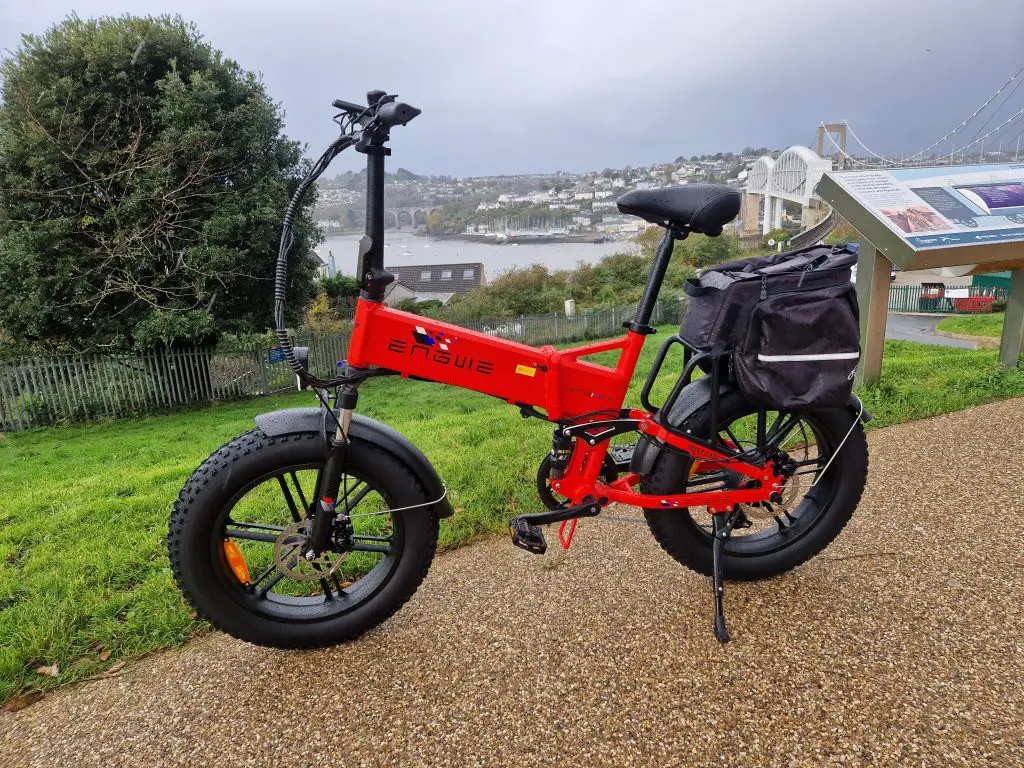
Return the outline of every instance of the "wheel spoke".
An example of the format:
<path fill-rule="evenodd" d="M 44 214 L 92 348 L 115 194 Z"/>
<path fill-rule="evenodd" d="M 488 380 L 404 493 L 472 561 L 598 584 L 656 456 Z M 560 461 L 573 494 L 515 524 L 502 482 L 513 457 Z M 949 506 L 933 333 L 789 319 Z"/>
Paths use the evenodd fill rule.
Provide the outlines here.
<path fill-rule="evenodd" d="M 256 592 L 257 597 L 261 598 L 265 598 L 269 591 L 284 578 L 284 573 L 277 571 L 277 572 L 270 580 L 270 581 Z"/>
<path fill-rule="evenodd" d="M 376 544 L 353 542 L 350 548 L 351 551 L 357 551 L 376 552 L 386 554 L 390 554 L 391 548 L 387 546 Z"/>
<path fill-rule="evenodd" d="M 302 504 L 303 509 L 307 517 L 309 512 L 310 506 L 305 497 L 296 474 L 293 470 L 290 475 L 295 487 L 298 497 Z"/>
<path fill-rule="evenodd" d="M 224 535 L 229 538 L 273 543 L 277 541 L 278 536 L 267 533 L 260 533 L 248 530 L 237 530 L 225 529 Z"/>
<path fill-rule="evenodd" d="M 775 447 L 781 448 L 782 444 L 790 437 L 790 433 L 801 423 L 799 417 L 794 414 L 788 414 L 782 421 L 782 422 L 766 441 L 766 447 L 770 448 Z"/>
<path fill-rule="evenodd" d="M 297 509 L 293 498 L 284 477 L 278 474 L 277 478 L 283 496 L 284 496 L 292 517 L 295 522 L 299 522 L 302 518 Z"/>
<path fill-rule="evenodd" d="M 272 564 L 256 579 L 250 582 L 248 586 L 254 589 L 259 584 L 268 576 L 276 571 L 276 563 Z"/>
<path fill-rule="evenodd" d="M 734 435 L 729 426 L 725 426 L 724 430 L 726 434 L 733 443 L 734 446 L 737 451 L 741 452 L 743 449 L 741 441 Z"/>
<path fill-rule="evenodd" d="M 372 490 L 370 486 L 361 481 L 349 489 L 346 489 L 345 494 L 342 500 L 345 504 L 345 510 L 346 514 L 360 503 Z M 358 488 L 360 489 L 350 501 L 349 497 Z"/>
<path fill-rule="evenodd" d="M 236 522 L 229 519 L 227 525 L 245 529 L 262 530 L 279 533 L 285 531 L 284 527 L 260 523 L 242 522 Z"/>

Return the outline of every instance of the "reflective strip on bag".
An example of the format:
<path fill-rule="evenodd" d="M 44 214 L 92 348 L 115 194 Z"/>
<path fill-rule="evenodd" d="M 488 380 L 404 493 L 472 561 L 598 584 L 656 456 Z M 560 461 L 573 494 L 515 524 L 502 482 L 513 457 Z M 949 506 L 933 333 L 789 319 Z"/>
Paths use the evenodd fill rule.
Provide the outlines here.
<path fill-rule="evenodd" d="M 762 362 L 799 362 L 822 361 L 859 359 L 859 352 L 843 353 L 810 354 L 800 355 L 766 355 L 758 354 L 757 359 Z"/>

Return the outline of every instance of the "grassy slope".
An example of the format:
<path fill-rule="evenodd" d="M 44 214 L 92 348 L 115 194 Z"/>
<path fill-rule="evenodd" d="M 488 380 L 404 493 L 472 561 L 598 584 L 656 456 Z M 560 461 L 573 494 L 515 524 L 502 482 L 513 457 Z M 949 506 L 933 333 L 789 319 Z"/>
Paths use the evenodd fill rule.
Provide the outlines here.
<path fill-rule="evenodd" d="M 132 420 L 0 436 L 0 482 L 6 490 L 0 505 L 0 700 L 22 688 L 39 688 L 90 674 L 118 660 L 179 643 L 204 626 L 191 616 L 174 588 L 163 548 L 168 510 L 188 474 L 217 446 L 251 427 L 253 416 L 264 411 L 311 403 L 309 394 L 295 394 Z M 532 484 L 536 466 L 550 446 L 550 428 L 539 420 L 523 420 L 514 408 L 486 396 L 425 383 L 391 379 L 371 381 L 362 391 L 359 411 L 390 424 L 419 444 L 451 489 L 457 515 L 442 526 L 441 545 L 449 548 L 502 528 L 512 513 L 540 510 Z M 1001 397 L 1024 395 L 1024 373 L 998 371 L 994 352 L 888 343 L 882 386 L 866 391 L 865 400 L 878 426 L 962 408 Z M 56 662 L 60 665 L 60 678 L 41 677 L 33 671 L 37 666 Z M 641 381 L 659 344 L 651 340 L 638 368 Z M 114 651 L 107 663 L 98 661 L 101 647 Z M 664 393 L 672 381 L 663 381 L 658 388 Z M 642 381 L 633 383 L 632 402 Z"/>
<path fill-rule="evenodd" d="M 1004 314 L 998 313 L 996 314 L 968 315 L 952 316 L 940 320 L 936 327 L 940 331 L 968 335 L 994 337 L 999 338 L 1002 333 Z"/>

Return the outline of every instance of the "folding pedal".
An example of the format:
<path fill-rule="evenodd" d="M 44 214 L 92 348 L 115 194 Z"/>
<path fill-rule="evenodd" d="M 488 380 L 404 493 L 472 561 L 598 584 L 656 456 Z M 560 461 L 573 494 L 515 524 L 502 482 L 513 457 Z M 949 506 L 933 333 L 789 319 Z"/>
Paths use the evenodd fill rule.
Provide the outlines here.
<path fill-rule="evenodd" d="M 516 517 L 511 520 L 509 525 L 513 544 L 533 554 L 544 555 L 547 547 L 545 538 L 541 529 L 522 517 Z"/>

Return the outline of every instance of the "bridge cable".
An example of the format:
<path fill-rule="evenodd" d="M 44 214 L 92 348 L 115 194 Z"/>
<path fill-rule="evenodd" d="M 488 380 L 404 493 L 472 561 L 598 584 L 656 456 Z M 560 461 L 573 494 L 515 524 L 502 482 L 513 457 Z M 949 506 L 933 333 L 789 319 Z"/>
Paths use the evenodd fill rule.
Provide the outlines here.
<path fill-rule="evenodd" d="M 868 168 L 875 168 L 873 164 L 865 162 L 853 156 L 847 151 L 844 152 L 829 132 L 825 131 L 826 135 L 835 148 L 851 162 Z M 824 127 L 824 121 L 820 124 Z"/>
<path fill-rule="evenodd" d="M 1024 114 L 1024 107 L 1023 107 L 1006 120 L 995 128 L 979 138 L 964 146 L 960 150 L 961 152 L 980 142 L 982 142 L 989 137 Z M 950 154 L 951 158 L 955 152 L 954 152 Z"/>
<path fill-rule="evenodd" d="M 995 99 L 1001 92 L 1024 72 L 1024 66 L 1023 66 L 987 100 L 969 116 L 953 129 L 933 143 L 906 159 L 911 160 L 934 148 L 953 136 L 969 123 Z"/>
<path fill-rule="evenodd" d="M 1011 90 L 995 110 L 989 115 L 987 119 L 975 134 L 972 140 L 978 136 L 989 124 L 992 120 L 1006 104 L 1006 103 L 1020 85 L 1024 83 L 1024 79 L 1021 79 Z"/>
<path fill-rule="evenodd" d="M 893 159 L 884 157 L 873 151 L 862 142 L 848 122 L 844 120 L 843 123 L 846 127 L 848 132 L 861 147 L 866 150 L 869 154 L 882 161 L 898 167 L 900 163 Z"/>

